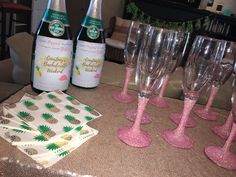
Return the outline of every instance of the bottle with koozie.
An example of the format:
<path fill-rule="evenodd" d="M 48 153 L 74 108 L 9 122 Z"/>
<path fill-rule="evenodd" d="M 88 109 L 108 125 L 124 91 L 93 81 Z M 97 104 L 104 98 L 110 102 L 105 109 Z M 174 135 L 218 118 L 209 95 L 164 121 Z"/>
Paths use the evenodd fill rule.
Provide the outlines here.
<path fill-rule="evenodd" d="M 47 91 L 60 90 L 64 91 L 68 89 L 70 78 L 72 60 L 73 48 L 73 43 L 72 36 L 68 19 L 67 15 L 66 8 L 65 0 L 48 0 L 48 4 L 46 10 L 40 23 L 36 33 L 33 47 L 32 64 L 32 88 L 37 91 Z"/>
<path fill-rule="evenodd" d="M 102 4 L 102 0 L 91 0 L 86 16 L 83 21 L 76 41 L 76 50 L 73 67 L 72 78 L 72 84 L 80 87 L 87 88 L 92 88 L 96 87 L 99 83 L 101 75 L 102 68 L 105 54 L 105 44 L 103 27 L 102 14 L 102 9 L 101 11 Z"/>

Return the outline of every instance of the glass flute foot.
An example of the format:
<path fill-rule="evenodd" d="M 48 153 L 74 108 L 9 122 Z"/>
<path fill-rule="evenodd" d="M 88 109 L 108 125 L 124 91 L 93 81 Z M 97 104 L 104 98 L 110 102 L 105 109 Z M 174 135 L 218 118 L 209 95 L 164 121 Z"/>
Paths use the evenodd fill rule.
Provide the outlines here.
<path fill-rule="evenodd" d="M 136 147 L 146 147 L 150 145 L 151 143 L 151 139 L 148 133 L 142 130 L 138 131 L 135 131 L 130 127 L 119 128 L 117 134 L 119 139 L 123 142 L 131 146 Z"/>
<path fill-rule="evenodd" d="M 182 117 L 182 114 L 180 113 L 171 113 L 169 116 L 169 117 L 174 123 L 178 125 L 179 124 Z M 193 118 L 188 118 L 186 123 L 185 127 L 189 128 L 193 128 L 196 127 L 196 123 L 191 119 Z"/>
<path fill-rule="evenodd" d="M 164 97 L 160 97 L 156 96 L 157 97 L 154 97 L 150 99 L 150 103 L 154 105 L 159 108 L 169 108 L 169 104 L 168 103 Z"/>
<path fill-rule="evenodd" d="M 164 140 L 168 143 L 178 148 L 187 149 L 189 149 L 193 147 L 193 142 L 187 135 L 183 134 L 178 136 L 178 134 L 177 136 L 174 130 L 167 130 L 163 132 L 162 135 L 161 135 Z"/>
<path fill-rule="evenodd" d="M 214 146 L 210 146 L 205 148 L 205 153 L 208 158 L 219 166 L 220 166 L 227 169 L 234 170 L 236 169 L 236 155 L 235 155 L 229 151 L 225 151 L 220 147 Z"/>
<path fill-rule="evenodd" d="M 231 130 L 227 128 L 226 128 L 223 126 L 214 126 L 213 128 L 212 126 L 212 131 L 217 135 L 223 139 L 225 139 L 225 140 L 229 137 L 230 133 Z M 233 140 L 236 141 L 236 135 Z"/>
<path fill-rule="evenodd" d="M 130 103 L 134 101 L 135 99 L 135 97 L 127 93 L 128 94 L 123 94 L 122 91 L 116 91 L 112 94 L 112 98 L 122 103 Z"/>
<path fill-rule="evenodd" d="M 125 113 L 124 113 L 126 118 L 132 122 L 134 122 L 136 118 L 137 113 L 137 109 L 133 109 L 125 111 Z M 145 112 L 144 112 L 141 119 L 141 124 L 148 124 L 152 122 L 152 120 L 149 114 Z"/>
<path fill-rule="evenodd" d="M 192 111 L 199 117 L 203 119 L 211 121 L 215 121 L 217 118 L 216 114 L 210 110 L 206 111 L 208 110 L 202 109 L 197 109 Z"/>

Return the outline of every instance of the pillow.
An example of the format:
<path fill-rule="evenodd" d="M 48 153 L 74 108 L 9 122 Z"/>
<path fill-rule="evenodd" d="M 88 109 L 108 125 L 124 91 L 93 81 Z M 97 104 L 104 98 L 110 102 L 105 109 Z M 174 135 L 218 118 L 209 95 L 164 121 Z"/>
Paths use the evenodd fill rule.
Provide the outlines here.
<path fill-rule="evenodd" d="M 17 33 L 6 40 L 6 42 L 8 45 L 10 49 L 10 54 L 13 64 L 13 69 L 12 73 L 13 81 L 16 83 L 25 85 L 30 83 L 31 64 L 32 50 L 33 40 L 33 36 L 25 32 L 21 32 L 23 33 Z"/>
<path fill-rule="evenodd" d="M 119 40 L 125 42 L 127 37 L 128 29 L 131 21 L 129 20 L 123 19 L 119 17 L 116 17 L 116 20 L 114 30 L 111 38 L 117 40 Z"/>

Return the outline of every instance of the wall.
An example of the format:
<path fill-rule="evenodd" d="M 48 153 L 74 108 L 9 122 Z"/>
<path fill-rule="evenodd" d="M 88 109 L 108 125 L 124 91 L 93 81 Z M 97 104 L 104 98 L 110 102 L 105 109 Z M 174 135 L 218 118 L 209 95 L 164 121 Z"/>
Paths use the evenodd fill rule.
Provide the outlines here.
<path fill-rule="evenodd" d="M 108 27 L 110 18 L 114 16 L 118 16 L 122 17 L 123 15 L 124 5 L 124 1 L 126 0 L 103 0 L 103 10 L 104 26 L 107 27 Z"/>
<path fill-rule="evenodd" d="M 236 0 L 214 0 L 213 6 L 211 7 L 207 7 L 208 10 L 215 12 L 216 10 L 216 8 L 218 4 L 222 4 L 224 7 L 223 6 L 223 11 L 228 8 L 230 8 L 232 10 L 233 14 L 236 14 Z"/>

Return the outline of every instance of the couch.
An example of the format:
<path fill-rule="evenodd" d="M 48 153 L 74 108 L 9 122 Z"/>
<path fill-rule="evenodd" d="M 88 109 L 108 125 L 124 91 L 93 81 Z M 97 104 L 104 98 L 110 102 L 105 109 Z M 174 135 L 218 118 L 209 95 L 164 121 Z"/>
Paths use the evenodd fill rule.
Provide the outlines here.
<path fill-rule="evenodd" d="M 11 58 L 6 60 L 0 61 L 0 72 L 1 70 L 0 79 L 0 101 L 1 101 L 14 93 L 26 85 L 30 83 L 31 57 L 32 51 L 33 37 L 27 33 L 18 33 L 13 36 L 7 39 L 7 44 L 9 45 Z M 123 64 L 118 64 L 107 60 L 104 64 L 101 82 L 107 83 L 121 87 L 123 86 L 124 79 L 125 65 Z M 183 93 L 181 88 L 182 84 L 183 68 L 179 67 L 171 77 L 169 83 L 165 92 L 164 96 L 177 99 L 183 99 Z M 232 83 L 233 77 L 231 77 L 220 89 L 214 101 L 213 106 L 219 108 L 230 110 L 231 108 L 230 98 L 232 93 Z M 205 104 L 208 98 L 209 92 L 206 92 L 198 101 L 199 104 Z M 131 89 L 136 89 L 135 83 L 133 79 L 128 87 Z M 111 69 L 111 65 L 116 66 L 115 69 Z"/>

